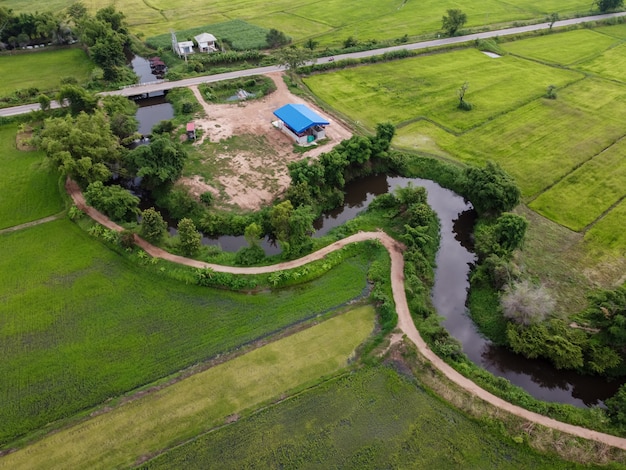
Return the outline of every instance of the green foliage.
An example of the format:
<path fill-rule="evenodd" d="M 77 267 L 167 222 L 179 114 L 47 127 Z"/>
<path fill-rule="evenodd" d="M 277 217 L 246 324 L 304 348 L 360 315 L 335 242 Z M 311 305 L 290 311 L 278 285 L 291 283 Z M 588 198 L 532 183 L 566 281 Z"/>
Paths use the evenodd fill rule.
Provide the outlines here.
<path fill-rule="evenodd" d="M 545 96 L 545 98 L 554 100 L 557 99 L 557 87 L 554 85 L 549 85 L 547 88 Z"/>
<path fill-rule="evenodd" d="M 180 177 L 187 157 L 187 153 L 181 144 L 164 135 L 159 135 L 152 139 L 149 145 L 142 145 L 129 152 L 126 158 L 126 162 L 131 171 L 138 176 L 143 178 L 142 183 L 148 188 L 153 190 L 161 187 L 170 185 Z"/>
<path fill-rule="evenodd" d="M 111 134 L 108 120 L 102 111 L 97 111 L 92 115 L 81 113 L 75 118 L 68 116 L 61 118 L 48 119 L 41 134 L 41 147 L 62 173 L 70 175 L 83 183 L 108 180 L 111 176 L 111 168 L 120 161 L 122 150 L 116 137 Z"/>
<path fill-rule="evenodd" d="M 188 218 L 184 218 L 179 221 L 177 228 L 178 234 L 178 247 L 182 254 L 189 256 L 195 255 L 199 250 L 201 246 L 201 234 L 196 229 L 194 222 Z"/>
<path fill-rule="evenodd" d="M 601 343 L 621 351 L 626 347 L 626 286 L 622 286 L 612 290 L 602 290 L 592 294 L 589 298 L 589 308 L 584 312 L 584 316 L 591 324 L 595 328 L 600 330 L 597 336 Z"/>
<path fill-rule="evenodd" d="M 622 428 L 622 429 L 626 427 L 626 384 L 621 386 L 616 394 L 605 402 L 608 410 L 609 415 L 611 419 L 614 423 Z"/>
<path fill-rule="evenodd" d="M 554 309 L 555 301 L 543 285 L 533 285 L 529 280 L 523 280 L 514 284 L 507 285 L 501 298 L 501 303 L 504 317 L 509 319 L 515 323 L 526 326 L 537 324 L 547 319 Z"/>
<path fill-rule="evenodd" d="M 214 200 L 214 196 L 212 192 L 208 191 L 201 193 L 200 198 L 201 202 L 208 206 L 212 205 L 212 204 Z"/>
<path fill-rule="evenodd" d="M 248 247 L 243 247 L 236 253 L 235 260 L 238 265 L 248 266 L 260 263 L 265 257 L 265 253 L 262 247 L 257 244 L 255 244 Z"/>
<path fill-rule="evenodd" d="M 594 0 L 593 4 L 602 12 L 606 12 L 610 10 L 614 10 L 623 7 L 623 0 Z"/>
<path fill-rule="evenodd" d="M 77 115 L 81 112 L 90 113 L 94 112 L 97 107 L 98 99 L 82 88 L 76 85 L 63 85 L 56 97 L 58 103 L 67 103 L 72 114 Z"/>
<path fill-rule="evenodd" d="M 156 243 L 160 242 L 166 233 L 167 229 L 167 224 L 160 213 L 153 208 L 148 208 L 141 213 L 141 226 L 140 235 L 149 242 Z"/>
<path fill-rule="evenodd" d="M 205 83 L 198 86 L 205 100 L 218 103 L 221 102 L 229 102 L 236 93 L 242 89 L 251 94 L 254 95 L 254 99 L 260 98 L 268 95 L 276 90 L 276 86 L 271 77 L 263 76 L 252 76 L 243 78 L 219 81 L 220 82 Z"/>
<path fill-rule="evenodd" d="M 127 190 L 117 185 L 106 186 L 99 180 L 89 184 L 84 193 L 87 203 L 107 215 L 112 219 L 116 221 L 125 222 L 134 221 L 140 212 L 138 207 L 139 199 Z"/>
<path fill-rule="evenodd" d="M 493 224 L 483 220 L 475 229 L 475 249 L 480 258 L 485 258 L 490 255 L 494 254 L 505 259 L 510 259 L 515 250 L 522 247 L 526 231 L 529 223 L 524 217 L 511 213 L 503 213 Z"/>
<path fill-rule="evenodd" d="M 294 46 L 285 47 L 277 51 L 275 55 L 277 63 L 285 67 L 290 74 L 298 73 L 300 67 L 304 66 L 306 62 L 312 59 L 312 54 L 309 49 L 301 48 Z"/>
<path fill-rule="evenodd" d="M 269 48 L 273 49 L 285 46 L 291 42 L 291 38 L 285 35 L 282 31 L 277 31 L 279 30 L 273 28 L 268 31 L 266 38 L 266 43 Z"/>
<path fill-rule="evenodd" d="M 454 36 L 460 28 L 464 26 L 467 21 L 467 15 L 459 9 L 447 9 L 447 15 L 442 16 L 442 28 L 448 36 Z"/>
<path fill-rule="evenodd" d="M 484 168 L 472 166 L 467 167 L 464 173 L 464 194 L 472 203 L 479 214 L 490 214 L 497 215 L 505 211 L 511 210 L 519 203 L 521 195 L 520 191 L 512 177 L 499 167 L 496 163 L 489 161 Z"/>
<path fill-rule="evenodd" d="M 109 117 L 111 130 L 121 141 L 136 135 L 138 128 L 138 122 L 135 116 L 137 112 L 138 106 L 134 101 L 122 96 L 104 96 L 101 101 L 104 109 Z"/>

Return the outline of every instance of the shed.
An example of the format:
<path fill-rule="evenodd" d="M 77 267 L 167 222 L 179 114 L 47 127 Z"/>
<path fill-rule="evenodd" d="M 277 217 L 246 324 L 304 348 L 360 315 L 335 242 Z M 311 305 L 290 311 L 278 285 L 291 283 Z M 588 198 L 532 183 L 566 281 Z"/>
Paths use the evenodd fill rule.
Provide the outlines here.
<path fill-rule="evenodd" d="M 188 122 L 186 126 L 186 130 L 187 138 L 190 139 L 196 139 L 195 123 L 193 122 Z"/>
<path fill-rule="evenodd" d="M 194 45 L 193 41 L 182 41 L 177 43 L 178 53 L 180 55 L 185 55 L 194 53 L 193 49 L 193 45 Z"/>
<path fill-rule="evenodd" d="M 299 144 L 306 144 L 325 137 L 325 126 L 330 124 L 330 122 L 303 104 L 287 104 L 272 113 L 279 118 L 277 125 L 278 128 L 291 137 Z"/>
<path fill-rule="evenodd" d="M 199 52 L 213 52 L 217 51 L 216 42 L 215 36 L 209 33 L 203 33 L 194 37 L 194 38 L 198 45 Z"/>

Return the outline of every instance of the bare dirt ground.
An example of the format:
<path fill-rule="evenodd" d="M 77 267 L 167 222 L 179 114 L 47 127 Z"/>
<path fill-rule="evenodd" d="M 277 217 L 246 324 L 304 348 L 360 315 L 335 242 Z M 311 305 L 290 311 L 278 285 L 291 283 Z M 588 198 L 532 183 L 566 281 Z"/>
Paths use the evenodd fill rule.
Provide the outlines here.
<path fill-rule="evenodd" d="M 211 142 L 222 142 L 233 136 L 252 136 L 260 141 L 260 149 L 240 149 L 230 150 L 226 144 L 222 151 L 212 163 L 220 167 L 220 174 L 213 177 L 217 183 L 212 185 L 199 176 L 184 178 L 180 180 L 196 197 L 207 191 L 223 198 L 226 205 L 232 204 L 247 210 L 255 210 L 272 201 L 288 187 L 290 180 L 287 169 L 288 163 L 307 157 L 315 157 L 322 153 L 327 152 L 340 142 L 351 137 L 353 133 L 342 123 L 334 120 L 314 105 L 290 93 L 282 78 L 282 73 L 269 73 L 278 90 L 260 99 L 228 104 L 207 104 L 196 86 L 190 87 L 206 113 L 206 117 L 195 119 L 196 128 L 202 130 L 202 136 L 195 145 L 201 149 L 207 137 Z M 288 103 L 299 103 L 306 104 L 326 118 L 331 124 L 325 129 L 329 141 L 302 154 L 293 152 L 293 141 L 271 125 L 277 119 L 271 112 Z"/>
<path fill-rule="evenodd" d="M 302 258 L 274 265 L 258 267 L 235 267 L 212 264 L 175 255 L 152 245 L 135 234 L 135 243 L 153 257 L 160 258 L 176 263 L 198 268 L 210 268 L 218 272 L 227 272 L 237 274 L 253 274 L 268 273 L 298 267 L 323 258 L 328 254 L 350 243 L 377 239 L 387 250 L 391 259 L 391 276 L 392 292 L 398 318 L 398 329 L 402 335 L 393 335 L 392 342 L 397 342 L 404 336 L 415 345 L 421 355 L 450 380 L 480 399 L 500 409 L 531 422 L 575 436 L 594 441 L 610 446 L 626 450 L 626 439 L 558 421 L 512 404 L 483 389 L 451 367 L 435 354 L 424 341 L 416 328 L 410 313 L 404 287 L 404 262 L 403 253 L 405 248 L 402 244 L 380 230 L 379 232 L 360 232 L 338 241 Z M 99 223 L 112 230 L 123 231 L 122 227 L 113 222 L 100 212 L 86 204 L 80 189 L 76 183 L 68 179 L 65 187 L 78 208 L 82 210 Z"/>

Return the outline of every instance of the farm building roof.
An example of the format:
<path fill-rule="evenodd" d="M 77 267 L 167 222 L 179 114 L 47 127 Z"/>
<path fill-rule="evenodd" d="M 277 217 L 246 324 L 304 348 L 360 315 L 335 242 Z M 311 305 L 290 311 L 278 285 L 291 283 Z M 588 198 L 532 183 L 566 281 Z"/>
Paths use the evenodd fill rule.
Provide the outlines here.
<path fill-rule="evenodd" d="M 216 40 L 215 36 L 209 33 L 202 33 L 194 37 L 194 38 L 198 43 L 215 42 Z"/>
<path fill-rule="evenodd" d="M 329 125 L 329 121 L 323 118 L 305 105 L 301 104 L 288 104 L 272 112 L 276 116 L 297 133 L 303 132 L 304 131 L 315 125 Z"/>
<path fill-rule="evenodd" d="M 191 122 L 188 122 L 186 126 L 186 131 L 189 132 L 194 131 L 195 129 L 195 123 Z"/>

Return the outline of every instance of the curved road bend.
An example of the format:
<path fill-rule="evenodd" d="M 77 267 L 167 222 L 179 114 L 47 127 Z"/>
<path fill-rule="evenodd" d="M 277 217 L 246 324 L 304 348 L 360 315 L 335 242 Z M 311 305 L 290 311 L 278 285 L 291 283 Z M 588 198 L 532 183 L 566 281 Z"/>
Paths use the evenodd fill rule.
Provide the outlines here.
<path fill-rule="evenodd" d="M 378 49 L 334 56 L 334 60 L 363 58 L 400 50 L 417 50 L 440 46 L 459 44 L 475 40 L 526 33 L 550 28 L 549 23 L 541 23 L 532 25 L 489 31 L 462 36 L 445 38 Z M 264 74 L 281 70 L 282 66 L 268 66 L 245 70 L 198 77 L 171 82 L 167 81 L 127 87 L 119 90 L 100 93 L 102 95 L 111 95 L 132 96 L 190 86 L 236 78 Z M 558 21 L 554 24 L 555 28 L 626 16 L 626 12 L 611 13 L 570 19 Z M 41 109 L 38 103 L 0 109 L 0 118 L 22 114 Z M 319 63 L 329 62 L 330 57 L 322 57 L 315 61 Z M 58 108 L 59 104 L 53 100 L 50 107 Z"/>
<path fill-rule="evenodd" d="M 152 256 L 196 268 L 210 268 L 216 271 L 240 274 L 259 274 L 294 268 L 322 258 L 327 254 L 350 243 L 368 240 L 379 240 L 388 251 L 391 259 L 391 278 L 393 295 L 398 317 L 398 328 L 414 343 L 421 354 L 426 358 L 450 380 L 472 394 L 489 403 L 514 415 L 534 423 L 572 435 L 626 450 L 626 439 L 606 434 L 558 421 L 511 404 L 483 389 L 459 373 L 434 354 L 421 337 L 412 320 L 409 309 L 404 288 L 404 273 L 403 245 L 383 232 L 361 232 L 336 242 L 318 251 L 299 259 L 270 266 L 244 268 L 215 265 L 174 255 L 154 246 L 137 236 L 135 243 Z M 121 231 L 122 227 L 113 222 L 94 208 L 86 205 L 84 198 L 77 184 L 68 179 L 66 189 L 73 199 L 76 206 L 99 223 L 112 230 Z"/>

